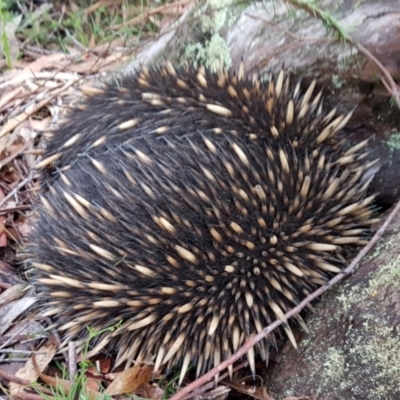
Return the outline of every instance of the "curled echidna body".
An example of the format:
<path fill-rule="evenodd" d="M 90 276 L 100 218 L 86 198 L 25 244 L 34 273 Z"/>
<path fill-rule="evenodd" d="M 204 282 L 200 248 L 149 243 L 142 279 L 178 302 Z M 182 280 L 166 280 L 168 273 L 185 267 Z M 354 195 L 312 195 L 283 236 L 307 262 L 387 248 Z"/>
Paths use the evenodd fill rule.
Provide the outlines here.
<path fill-rule="evenodd" d="M 258 79 L 244 80 L 233 72 L 222 72 L 214 74 L 202 68 L 198 70 L 191 68 L 174 69 L 168 62 L 164 66 L 151 69 L 144 67 L 136 74 L 127 76 L 103 89 L 84 89 L 91 96 L 76 112 L 71 114 L 47 145 L 45 160 L 40 165 L 51 167 L 45 170 L 49 174 L 78 162 L 81 154 L 91 155 L 100 151 L 105 146 L 112 146 L 128 141 L 136 141 L 135 145 L 139 147 L 138 139 L 168 137 L 180 138 L 190 136 L 195 142 L 199 132 L 216 140 L 227 134 L 245 139 L 249 142 L 270 140 L 290 142 L 293 147 L 310 151 L 319 148 L 322 143 L 333 147 L 337 146 L 338 137 L 334 133 L 342 128 L 347 122 L 352 114 L 335 116 L 336 110 L 326 113 L 322 111 L 321 91 L 315 98 L 311 99 L 315 86 L 315 80 L 305 92 L 301 92 L 299 83 L 292 88 L 282 70 L 276 81 L 262 82 Z"/>
<path fill-rule="evenodd" d="M 365 243 L 374 214 L 373 196 L 365 196 L 369 182 L 361 179 L 371 164 L 365 162 L 365 142 L 349 148 L 339 129 L 346 118 L 340 117 L 334 122 L 320 109 L 319 102 L 290 89 L 281 74 L 276 83 L 265 87 L 257 83 L 225 80 L 224 85 L 219 84 L 220 76 L 197 71 L 181 72 L 179 84 L 171 67 L 138 73 L 124 82 L 139 82 L 140 86 L 108 88 L 103 96 L 89 100 L 84 111 L 77 111 L 50 144 L 48 155 L 58 168 L 69 166 L 51 186 L 39 209 L 31 250 L 35 268 L 35 282 L 40 302 L 64 335 L 64 340 L 88 340 L 87 325 L 102 331 L 94 340 L 92 354 L 104 348 L 117 352 L 117 363 L 154 357 L 155 367 L 181 365 L 183 378 L 189 365 L 194 364 L 199 374 L 229 356 L 250 336 L 278 318 L 342 268 L 351 248 Z M 93 108 L 92 113 L 98 118 L 89 124 L 100 128 L 87 130 L 77 122 L 97 100 L 105 102 L 110 92 L 111 109 Z M 166 75 L 171 78 L 168 105 L 164 97 L 154 104 L 146 100 L 157 88 L 157 75 L 162 86 Z M 255 352 L 267 361 L 270 342 L 275 345 L 275 335 L 255 346 Z M 121 126 L 133 120 L 132 107 L 137 109 L 139 124 L 122 131 Z M 197 99 L 187 97 L 186 85 L 198 89 Z M 151 134 L 164 125 L 170 129 L 156 139 Z M 247 356 L 254 372 L 254 350 Z M 284 324 L 285 333 L 293 340 L 289 324 Z M 94 150 L 93 143 L 101 140 L 101 149 Z M 81 155 L 77 160 L 72 157 L 77 147 Z M 163 117 L 172 113 L 175 117 L 168 121 Z M 103 329 L 118 324 L 115 331 Z"/>

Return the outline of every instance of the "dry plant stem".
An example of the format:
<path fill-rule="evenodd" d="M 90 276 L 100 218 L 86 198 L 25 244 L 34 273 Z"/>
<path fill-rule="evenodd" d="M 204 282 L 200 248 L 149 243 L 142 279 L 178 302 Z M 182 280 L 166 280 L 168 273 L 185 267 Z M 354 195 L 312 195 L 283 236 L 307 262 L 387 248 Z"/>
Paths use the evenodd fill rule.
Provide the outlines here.
<path fill-rule="evenodd" d="M 69 342 L 68 347 L 68 362 L 69 374 L 69 378 L 71 382 L 72 383 L 75 378 L 76 372 L 77 372 L 76 363 L 76 343 L 74 340 L 73 342 Z"/>
<path fill-rule="evenodd" d="M 62 343 L 61 338 L 58 332 L 54 329 L 53 330 L 52 328 L 51 333 L 55 338 L 59 347 L 60 347 L 61 343 Z M 62 352 L 62 353 L 67 363 L 69 364 L 69 351 L 66 350 Z M 49 326 L 51 326 L 53 324 L 50 318 L 48 317 L 45 319 L 48 325 Z M 75 356 L 76 358 L 76 353 Z M 76 361 L 75 362 L 76 364 Z"/>
<path fill-rule="evenodd" d="M 37 394 L 31 393 L 29 393 L 21 391 L 22 392 L 18 392 L 18 396 L 17 397 L 18 399 L 29 400 L 43 400 L 43 396 Z M 55 397 L 48 396 L 47 398 L 51 399 Z"/>
<path fill-rule="evenodd" d="M 86 15 L 88 15 L 98 10 L 99 8 L 107 6 L 119 6 L 122 2 L 124 0 L 100 0 L 86 9 L 84 11 Z"/>
<path fill-rule="evenodd" d="M 12 212 L 14 212 L 26 210 L 31 208 L 31 206 L 29 205 L 20 205 L 22 206 L 18 206 L 7 208 L 1 208 L 0 211 L 0 215 L 3 215 Z"/>
<path fill-rule="evenodd" d="M 13 382 L 20 385 L 28 385 L 31 383 L 27 380 L 22 378 L 20 378 L 1 369 L 0 370 L 0 377 L 4 378 L 5 379 L 9 382 Z"/>
<path fill-rule="evenodd" d="M 27 177 L 22 181 L 10 192 L 0 201 L 0 207 L 1 207 L 12 197 L 19 192 L 20 189 L 32 180 L 33 176 L 33 171 L 30 171 L 30 172 Z"/>
<path fill-rule="evenodd" d="M 4 343 L 0 345 L 0 349 L 4 349 L 7 346 L 13 343 L 13 341 L 18 340 L 18 335 L 25 330 L 26 330 L 29 325 L 29 322 L 25 323 L 27 324 L 23 324 L 23 325 L 20 329 L 7 339 Z"/>
<path fill-rule="evenodd" d="M 297 314 L 310 303 L 318 297 L 330 289 L 334 285 L 353 272 L 359 263 L 378 242 L 389 225 L 400 209 L 400 201 L 399 201 L 382 226 L 373 237 L 369 243 L 363 248 L 347 268 L 333 278 L 325 285 L 321 287 L 312 293 L 284 316 L 286 320 Z M 194 390 L 208 382 L 225 369 L 243 356 L 257 343 L 263 339 L 271 332 L 286 321 L 281 320 L 277 320 L 264 329 L 258 334 L 250 336 L 249 340 L 235 353 L 230 357 L 193 382 L 188 385 L 169 399 L 172 400 L 181 400 Z"/>
<path fill-rule="evenodd" d="M 6 348 L 4 349 L 0 349 L 0 354 L 5 353 L 11 353 L 28 355 L 35 354 L 37 355 L 46 354 L 45 352 L 37 351 L 23 350 L 19 350 L 10 348 Z"/>
<path fill-rule="evenodd" d="M 200 395 L 206 391 L 214 388 L 215 384 L 214 382 L 209 382 L 197 389 L 192 393 L 191 393 L 183 398 L 182 400 L 188 400 L 196 396 Z M 248 361 L 244 361 L 238 365 L 234 368 L 233 367 L 232 373 L 233 373 L 244 368 L 248 366 Z M 228 373 L 226 371 L 224 374 L 218 377 L 218 382 L 220 382 L 224 380 L 224 379 L 228 377 Z"/>
<path fill-rule="evenodd" d="M 6 165 L 13 160 L 27 149 L 29 145 L 29 142 L 27 142 L 23 147 L 9 156 L 4 159 L 0 162 L 0 170 Z"/>
<path fill-rule="evenodd" d="M 399 109 L 400 109 L 400 92 L 399 88 L 387 70 L 373 54 L 363 46 L 359 43 L 353 41 L 353 43 L 357 49 L 369 59 L 381 72 L 385 78 L 384 80 L 382 76 L 379 76 L 383 84 L 388 91 L 393 97 Z"/>
<path fill-rule="evenodd" d="M 111 26 L 111 29 L 116 30 L 120 29 L 127 26 L 133 26 L 142 21 L 153 15 L 159 14 L 166 10 L 171 9 L 177 9 L 177 10 L 181 7 L 186 5 L 192 2 L 192 0 L 179 0 L 172 3 L 168 3 L 163 5 L 147 11 L 137 17 L 134 18 L 121 24 Z"/>

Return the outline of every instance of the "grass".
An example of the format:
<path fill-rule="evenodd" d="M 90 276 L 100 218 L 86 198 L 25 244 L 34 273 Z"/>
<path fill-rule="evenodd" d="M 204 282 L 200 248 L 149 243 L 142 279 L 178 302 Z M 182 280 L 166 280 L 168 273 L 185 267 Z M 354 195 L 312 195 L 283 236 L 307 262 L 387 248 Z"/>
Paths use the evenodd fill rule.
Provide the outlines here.
<path fill-rule="evenodd" d="M 53 52 L 61 51 L 67 54 L 74 50 L 83 52 L 99 44 L 110 43 L 118 39 L 121 44 L 130 41 L 131 47 L 143 39 L 154 36 L 159 30 L 163 13 L 149 16 L 145 13 L 173 0 L 122 0 L 104 1 L 100 7 L 99 0 L 76 0 L 72 3 L 62 0 L 50 1 L 34 6 L 32 0 L 0 0 L 0 42 L 8 69 L 12 67 L 12 59 L 5 27 L 7 23 L 13 20 L 17 15 L 21 15 L 22 19 L 15 32 L 16 38 L 21 48 L 20 54 L 24 54 L 24 49 L 32 50 L 32 48 Z M 292 6 L 288 8 L 289 13 L 297 9 L 301 9 L 307 13 L 320 19 L 328 32 L 334 32 L 339 40 L 345 42 L 351 41 L 350 36 L 337 20 L 331 14 L 320 9 L 313 0 L 281 0 Z M 132 25 L 128 22 L 141 15 L 146 17 Z"/>
<path fill-rule="evenodd" d="M 88 388 L 88 380 L 87 373 L 89 368 L 93 367 L 93 363 L 85 357 L 89 351 L 89 346 L 92 340 L 106 331 L 113 331 L 119 328 L 123 321 L 121 321 L 114 326 L 112 326 L 100 331 L 87 327 L 89 334 L 89 339 L 84 343 L 84 348 L 81 353 L 82 357 L 82 361 L 78 363 L 78 370 L 74 377 L 68 377 L 68 373 L 65 366 L 57 362 L 57 366 L 61 373 L 61 379 L 65 381 L 69 379 L 71 380 L 71 386 L 68 391 L 64 384 L 59 384 L 54 388 L 50 388 L 52 395 L 50 396 L 44 393 L 40 385 L 36 383 L 33 387 L 37 394 L 46 400 L 54 399 L 59 400 L 89 400 L 93 399 L 93 395 Z M 103 400 L 111 399 L 111 396 L 102 393 L 99 397 Z"/>
<path fill-rule="evenodd" d="M 87 374 L 90 368 L 94 367 L 93 363 L 87 359 L 86 355 L 89 351 L 91 341 L 106 331 L 113 331 L 119 328 L 122 324 L 122 320 L 115 325 L 100 331 L 87 327 L 89 333 L 89 337 L 85 344 L 81 353 L 82 361 L 78 363 L 78 370 L 75 376 L 72 378 L 68 376 L 68 372 L 63 364 L 56 362 L 57 367 L 61 374 L 60 380 L 65 381 L 71 380 L 71 386 L 67 391 L 65 384 L 59 384 L 55 387 L 50 388 L 51 395 L 44 393 L 42 385 L 35 383 L 32 388 L 45 400 L 49 400 L 53 399 L 60 400 L 93 400 L 93 392 L 89 389 Z M 164 392 L 163 399 L 167 399 L 176 393 L 177 382 L 179 381 L 181 372 L 180 368 L 175 368 L 167 375 L 163 375 L 156 383 Z M 99 388 L 99 397 L 103 400 L 111 399 L 111 396 L 103 393 L 104 389 Z M 192 368 L 192 365 L 188 370 L 189 372 Z"/>
<path fill-rule="evenodd" d="M 292 5 L 296 9 L 301 9 L 308 13 L 311 16 L 320 19 L 326 29 L 327 33 L 332 33 L 336 34 L 337 40 L 342 42 L 346 42 L 353 43 L 350 35 L 337 19 L 329 12 L 325 11 L 321 9 L 317 6 L 317 1 L 305 0 L 283 0 L 288 4 Z"/>
<path fill-rule="evenodd" d="M 7 67 L 10 68 L 12 67 L 12 63 L 9 42 L 6 27 L 8 22 L 10 22 L 12 18 L 10 14 L 7 9 L 8 2 L 5 0 L 0 0 L 0 38 L 1 48 L 5 57 Z"/>
<path fill-rule="evenodd" d="M 70 390 L 66 390 L 65 386 L 61 384 L 57 385 L 56 388 L 50 388 L 51 395 L 46 394 L 41 390 L 39 386 L 35 386 L 34 388 L 38 394 L 45 400 L 78 400 L 90 400 L 93 398 L 87 388 L 88 379 L 86 375 L 87 370 L 80 368 L 74 379 L 72 384 Z M 61 379 L 66 380 L 68 375 L 64 368 L 60 364 L 59 366 L 62 371 L 62 375 Z M 111 396 L 106 395 L 102 395 L 98 397 L 104 400 L 111 399 Z"/>
<path fill-rule="evenodd" d="M 177 385 L 180 379 L 181 375 L 181 369 L 178 367 L 174 367 L 168 374 L 163 376 L 157 381 L 157 385 L 162 388 L 163 388 L 164 391 L 163 400 L 165 400 L 169 398 L 177 392 Z M 187 372 L 191 371 L 194 367 L 190 365 Z"/>
<path fill-rule="evenodd" d="M 0 40 L 1 48 L 6 60 L 7 67 L 12 68 L 12 61 L 10 55 L 10 49 L 6 31 L 6 24 L 19 15 L 23 17 L 15 32 L 19 44 L 23 49 L 32 47 L 44 51 L 61 51 L 68 53 L 73 49 L 80 51 L 86 50 L 103 43 L 109 43 L 117 39 L 123 39 L 123 43 L 130 39 L 139 39 L 152 35 L 158 31 L 161 15 L 152 16 L 135 25 L 130 26 L 129 21 L 136 17 L 153 8 L 158 7 L 169 0 L 115 0 L 98 8 L 98 0 L 75 0 L 75 6 L 70 6 L 71 3 L 59 0 L 54 2 L 50 1 L 39 6 L 34 6 L 30 0 L 0 0 L 0 21 L 1 33 Z M 112 28 L 121 25 L 125 25 L 116 29 Z"/>

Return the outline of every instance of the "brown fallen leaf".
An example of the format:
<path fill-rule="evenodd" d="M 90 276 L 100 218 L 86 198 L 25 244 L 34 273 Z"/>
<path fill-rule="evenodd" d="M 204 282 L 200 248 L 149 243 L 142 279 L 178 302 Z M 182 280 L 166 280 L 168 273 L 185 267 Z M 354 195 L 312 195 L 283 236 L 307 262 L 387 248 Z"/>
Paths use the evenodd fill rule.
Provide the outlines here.
<path fill-rule="evenodd" d="M 18 284 L 22 281 L 18 275 L 15 268 L 10 266 L 10 265 L 3 261 L 0 261 L 0 281 L 1 283 L 6 285 L 6 287 L 10 287 L 13 285 Z"/>
<path fill-rule="evenodd" d="M 115 378 L 109 386 L 105 391 L 105 394 L 114 395 L 133 393 L 142 385 L 148 382 L 152 379 L 153 375 L 153 366 L 149 365 L 137 365 L 117 374 Z"/>
<path fill-rule="evenodd" d="M 21 298 L 26 294 L 23 290 L 24 289 L 26 285 L 22 283 L 20 284 L 14 285 L 9 288 L 2 293 L 1 292 L 0 299 L 0 306 L 2 306 L 11 302 L 17 300 Z"/>
<path fill-rule="evenodd" d="M 41 378 L 41 371 L 44 370 L 53 358 L 56 352 L 58 345 L 55 338 L 52 334 L 45 344 L 41 348 L 41 353 L 37 357 L 33 353 L 31 357 L 19 371 L 15 375 L 19 378 L 23 379 L 30 382 L 35 382 L 40 375 Z M 11 382 L 9 387 L 11 395 L 17 395 L 19 392 L 24 390 L 24 386 Z"/>
<path fill-rule="evenodd" d="M 164 390 L 162 389 L 157 385 L 147 383 L 138 388 L 135 393 L 138 396 L 147 399 L 157 400 L 161 400 L 164 396 Z"/>
<path fill-rule="evenodd" d="M 106 358 L 108 359 L 103 359 L 99 360 L 99 369 L 102 374 L 108 374 L 111 369 L 111 365 L 112 363 L 110 358 Z"/>
<path fill-rule="evenodd" d="M 227 381 L 223 381 L 224 384 L 236 390 L 241 393 L 245 394 L 254 398 L 254 399 L 261 400 L 274 400 L 274 398 L 270 397 L 267 393 L 265 386 L 258 387 L 253 385 L 247 385 L 240 383 Z"/>
<path fill-rule="evenodd" d="M 87 376 L 88 374 L 86 385 L 86 387 L 94 391 L 98 392 L 101 388 L 101 381 L 100 377 L 101 377 L 98 373 L 96 368 L 94 366 L 90 366 L 87 370 Z"/>
<path fill-rule="evenodd" d="M 2 92 L 2 95 L 0 99 L 0 111 L 4 111 L 2 110 L 5 109 L 7 105 L 11 100 L 15 99 L 23 92 L 23 88 L 20 86 L 17 87 L 12 89 L 6 93 L 4 95 Z"/>
<path fill-rule="evenodd" d="M 58 388 L 62 387 L 65 394 L 70 394 L 72 386 L 72 382 L 69 380 L 62 379 L 44 374 L 42 372 L 45 368 L 39 366 L 37 362 L 37 358 L 35 354 L 32 354 L 32 363 L 36 374 L 47 384 L 54 388 Z M 85 394 L 89 400 L 101 400 L 107 397 L 103 394 L 86 386 L 85 389 Z M 106 398 L 109 399 L 109 396 Z"/>

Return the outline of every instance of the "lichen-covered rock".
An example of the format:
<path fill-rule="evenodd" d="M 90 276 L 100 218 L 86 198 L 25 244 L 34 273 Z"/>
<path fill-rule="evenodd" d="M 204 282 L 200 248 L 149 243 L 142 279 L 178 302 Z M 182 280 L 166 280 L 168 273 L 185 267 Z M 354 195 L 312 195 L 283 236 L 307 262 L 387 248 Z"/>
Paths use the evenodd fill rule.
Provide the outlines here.
<path fill-rule="evenodd" d="M 321 303 L 316 306 L 317 312 L 306 321 L 311 333 L 302 335 L 298 352 L 288 347 L 277 357 L 277 362 L 269 372 L 270 394 L 279 400 L 287 396 L 309 396 L 317 400 L 390 400 L 400 398 L 400 260 L 400 235 L 396 233 L 400 226 L 400 220 L 398 217 L 388 230 L 391 235 L 387 235 L 353 275 L 326 295 Z"/>

